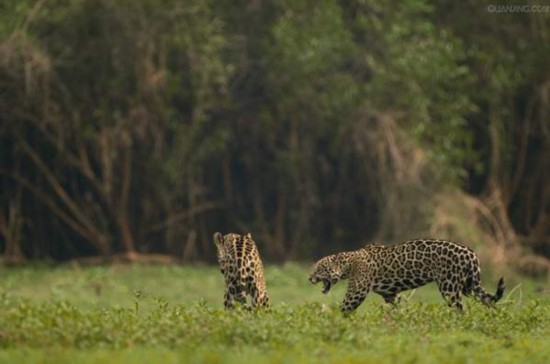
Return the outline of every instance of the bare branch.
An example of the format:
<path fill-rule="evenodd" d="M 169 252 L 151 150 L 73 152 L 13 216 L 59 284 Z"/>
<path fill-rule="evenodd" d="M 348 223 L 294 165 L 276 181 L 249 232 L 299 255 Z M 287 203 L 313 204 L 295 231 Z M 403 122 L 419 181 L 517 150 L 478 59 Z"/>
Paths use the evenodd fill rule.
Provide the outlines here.
<path fill-rule="evenodd" d="M 19 175 L 14 175 L 4 170 L 0 169 L 0 174 L 7 176 L 16 180 L 19 184 L 27 189 L 32 193 L 43 203 L 58 217 L 80 235 L 93 244 L 97 240 L 96 235 L 104 235 L 96 229 L 92 230 L 85 226 L 65 212 L 63 210 L 48 194 L 42 192 L 40 189 L 27 179 Z"/>
<path fill-rule="evenodd" d="M 212 209 L 221 208 L 223 205 L 223 203 L 217 202 L 207 202 L 190 209 L 189 210 L 174 214 L 164 221 L 153 224 L 146 228 L 145 232 L 149 233 L 156 232 L 174 225 L 191 218 L 198 214 Z"/>
<path fill-rule="evenodd" d="M 94 227 L 94 223 L 82 212 L 82 210 L 74 200 L 67 193 L 57 178 L 51 171 L 50 169 L 34 150 L 30 147 L 26 141 L 20 139 L 20 145 L 22 149 L 32 160 L 41 172 L 50 186 L 56 194 L 63 202 L 75 218 L 90 231 L 98 230 Z"/>

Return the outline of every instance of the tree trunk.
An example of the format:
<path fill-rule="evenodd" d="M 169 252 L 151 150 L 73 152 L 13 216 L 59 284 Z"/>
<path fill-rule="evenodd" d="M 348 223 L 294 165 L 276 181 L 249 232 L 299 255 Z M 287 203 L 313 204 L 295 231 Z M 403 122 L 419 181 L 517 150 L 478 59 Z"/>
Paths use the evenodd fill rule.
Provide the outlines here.
<path fill-rule="evenodd" d="M 16 265 L 24 262 L 25 258 L 21 249 L 22 216 L 19 213 L 19 193 L 17 193 L 17 197 L 10 201 L 8 217 L 6 217 L 3 211 L 0 211 L 0 233 L 4 238 L 6 247 L 4 254 L 5 263 L 9 265 Z"/>
<path fill-rule="evenodd" d="M 129 256 L 133 256 L 136 252 L 134 238 L 128 213 L 129 206 L 128 205 L 128 200 L 131 178 L 131 152 L 128 145 L 122 153 L 122 164 L 121 183 L 120 200 L 118 201 L 118 205 L 115 211 L 117 211 L 116 220 L 122 241 L 122 245 L 125 251 Z"/>

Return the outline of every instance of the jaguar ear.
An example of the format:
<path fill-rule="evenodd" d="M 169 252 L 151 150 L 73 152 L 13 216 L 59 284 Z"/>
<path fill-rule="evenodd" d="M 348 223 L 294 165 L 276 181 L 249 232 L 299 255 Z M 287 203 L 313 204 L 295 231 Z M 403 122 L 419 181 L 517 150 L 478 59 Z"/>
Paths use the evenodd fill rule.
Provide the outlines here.
<path fill-rule="evenodd" d="M 214 232 L 213 239 L 215 244 L 218 249 L 218 250 L 223 251 L 223 237 L 221 233 L 217 232 L 215 234 Z"/>
<path fill-rule="evenodd" d="M 252 240 L 252 236 L 251 233 L 248 233 L 244 236 L 247 238 Z"/>

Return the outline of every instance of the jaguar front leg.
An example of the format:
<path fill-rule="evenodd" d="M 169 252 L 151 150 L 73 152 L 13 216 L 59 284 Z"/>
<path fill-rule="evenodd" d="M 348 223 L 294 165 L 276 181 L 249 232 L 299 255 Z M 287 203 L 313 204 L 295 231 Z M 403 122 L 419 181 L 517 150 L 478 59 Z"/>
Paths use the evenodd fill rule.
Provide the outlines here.
<path fill-rule="evenodd" d="M 341 306 L 341 311 L 346 314 L 352 313 L 354 311 L 361 305 L 367 296 L 370 290 L 368 282 L 360 282 L 356 279 L 351 279 L 348 285 L 347 291 L 343 302 Z"/>
<path fill-rule="evenodd" d="M 229 291 L 229 289 L 227 289 L 224 295 L 224 305 L 225 309 L 233 309 L 234 307 L 233 300 L 234 300 L 232 295 Z"/>

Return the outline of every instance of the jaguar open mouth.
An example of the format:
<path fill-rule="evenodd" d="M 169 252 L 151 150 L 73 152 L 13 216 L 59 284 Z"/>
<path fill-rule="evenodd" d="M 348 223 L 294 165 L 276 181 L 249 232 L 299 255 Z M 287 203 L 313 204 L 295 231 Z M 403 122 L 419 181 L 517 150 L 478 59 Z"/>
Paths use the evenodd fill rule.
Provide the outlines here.
<path fill-rule="evenodd" d="M 323 287 L 324 285 L 322 292 L 323 294 L 327 294 L 330 291 L 332 284 L 329 280 L 323 280 Z"/>
<path fill-rule="evenodd" d="M 332 282 L 330 280 L 324 279 L 319 279 L 316 277 L 310 277 L 309 281 L 313 284 L 318 284 L 316 283 L 322 282 L 323 284 L 323 288 L 322 292 L 323 294 L 327 294 L 330 290 L 332 286 Z"/>

